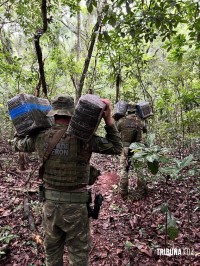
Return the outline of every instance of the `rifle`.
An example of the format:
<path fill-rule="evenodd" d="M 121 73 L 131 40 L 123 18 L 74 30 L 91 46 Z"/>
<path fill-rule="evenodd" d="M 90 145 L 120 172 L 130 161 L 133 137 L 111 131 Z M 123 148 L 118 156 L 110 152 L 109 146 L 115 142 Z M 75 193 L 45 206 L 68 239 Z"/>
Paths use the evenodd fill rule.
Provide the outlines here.
<path fill-rule="evenodd" d="M 93 209 L 91 205 L 92 201 L 91 191 L 87 192 L 89 193 L 89 198 L 87 204 L 88 213 L 88 217 L 92 217 L 94 219 L 98 219 L 98 217 L 102 203 L 104 199 L 102 195 L 100 194 L 95 194 L 94 204 L 94 208 Z"/>

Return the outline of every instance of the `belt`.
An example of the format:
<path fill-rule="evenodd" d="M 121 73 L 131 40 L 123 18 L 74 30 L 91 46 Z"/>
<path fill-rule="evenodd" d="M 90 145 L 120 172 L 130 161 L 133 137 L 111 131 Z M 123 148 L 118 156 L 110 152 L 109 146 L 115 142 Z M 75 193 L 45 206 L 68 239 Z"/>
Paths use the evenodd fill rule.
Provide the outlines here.
<path fill-rule="evenodd" d="M 57 191 L 46 189 L 45 190 L 45 200 L 49 200 L 58 202 L 73 203 L 84 203 L 88 202 L 89 198 L 89 196 L 87 192 L 71 192 Z"/>

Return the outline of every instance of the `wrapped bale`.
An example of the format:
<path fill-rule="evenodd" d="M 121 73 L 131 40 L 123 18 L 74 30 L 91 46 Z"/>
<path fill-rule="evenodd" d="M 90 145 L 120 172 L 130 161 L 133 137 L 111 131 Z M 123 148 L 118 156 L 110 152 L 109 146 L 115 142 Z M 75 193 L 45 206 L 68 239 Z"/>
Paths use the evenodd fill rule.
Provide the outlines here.
<path fill-rule="evenodd" d="M 137 103 L 136 107 L 139 115 L 142 119 L 144 119 L 148 117 L 153 115 L 151 106 L 150 106 L 149 102 L 143 101 L 144 102 Z"/>
<path fill-rule="evenodd" d="M 24 136 L 39 130 L 46 128 L 51 127 L 52 123 L 52 119 L 51 121 L 46 115 L 51 109 L 51 106 L 48 100 L 46 99 L 39 98 L 32 95 L 26 94 L 19 94 L 14 97 L 9 100 L 8 100 L 7 104 L 10 116 L 14 125 L 18 135 Z"/>
<path fill-rule="evenodd" d="M 104 111 L 106 107 L 106 105 L 98 96 L 90 94 L 86 94 L 86 95 L 81 96 L 76 106 L 75 111 L 70 121 L 67 132 L 85 141 L 89 141 L 93 134 L 96 130 L 101 120 Z"/>
<path fill-rule="evenodd" d="M 128 103 L 126 101 L 122 100 L 121 100 L 117 102 L 114 108 L 113 117 L 115 120 L 119 120 L 120 118 L 124 117 L 127 111 L 128 105 Z"/>

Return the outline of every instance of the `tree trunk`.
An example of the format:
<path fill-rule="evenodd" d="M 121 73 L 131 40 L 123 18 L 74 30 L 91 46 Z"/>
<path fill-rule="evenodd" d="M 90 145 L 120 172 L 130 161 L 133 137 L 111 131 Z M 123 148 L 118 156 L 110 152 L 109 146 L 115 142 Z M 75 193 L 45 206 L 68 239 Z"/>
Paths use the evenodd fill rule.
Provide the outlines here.
<path fill-rule="evenodd" d="M 12 64 L 13 63 L 12 56 L 12 48 L 10 39 L 6 36 L 4 31 L 2 26 L 0 29 L 0 39 L 2 46 L 2 50 L 5 56 L 5 58 L 8 64 Z"/>
<path fill-rule="evenodd" d="M 94 45 L 98 35 L 97 36 L 97 31 L 98 33 L 100 28 L 101 22 L 101 16 L 98 16 L 97 19 L 97 21 L 93 29 L 92 33 L 89 47 L 87 56 L 84 64 L 82 73 L 79 84 L 78 85 L 76 92 L 76 96 L 75 103 L 77 103 L 79 98 L 81 97 L 82 91 L 84 84 L 85 79 L 87 74 L 90 62 L 94 48 Z"/>
<path fill-rule="evenodd" d="M 77 14 L 77 61 L 81 60 L 80 59 L 81 47 L 81 19 L 80 12 L 78 9 Z"/>
<path fill-rule="evenodd" d="M 38 91 L 37 92 L 39 97 L 39 92 L 40 86 L 38 86 L 40 83 L 41 81 L 41 83 L 45 97 L 47 97 L 47 87 L 46 82 L 44 69 L 44 65 L 42 51 L 40 44 L 40 37 L 46 32 L 48 24 L 47 19 L 47 11 L 46 0 L 42 0 L 41 9 L 42 18 L 43 22 L 43 26 L 40 30 L 39 28 L 34 35 L 34 42 L 37 56 L 39 68 L 40 78 L 39 82 L 37 86 Z"/>
<path fill-rule="evenodd" d="M 121 81 L 121 66 L 120 57 L 119 55 L 118 72 L 116 78 L 116 98 L 115 102 L 117 103 L 119 100 L 120 85 Z"/>

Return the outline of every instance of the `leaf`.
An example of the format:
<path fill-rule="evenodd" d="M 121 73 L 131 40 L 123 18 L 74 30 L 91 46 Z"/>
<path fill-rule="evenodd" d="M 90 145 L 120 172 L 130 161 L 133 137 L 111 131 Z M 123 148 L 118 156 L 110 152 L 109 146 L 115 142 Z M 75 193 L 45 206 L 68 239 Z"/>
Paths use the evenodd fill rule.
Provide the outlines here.
<path fill-rule="evenodd" d="M 93 0 L 87 0 L 86 3 L 87 9 L 90 14 L 93 10 Z"/>
<path fill-rule="evenodd" d="M 116 23 L 116 18 L 113 16 L 111 16 L 108 21 L 111 26 L 114 27 L 115 27 Z"/>
<path fill-rule="evenodd" d="M 155 154 L 149 154 L 151 155 L 147 155 L 146 158 L 148 162 L 151 162 L 158 161 L 158 156 Z"/>
<path fill-rule="evenodd" d="M 198 31 L 200 31 L 200 18 L 196 19 L 196 20 L 194 24 L 195 29 Z"/>
<path fill-rule="evenodd" d="M 161 172 L 167 174 L 171 175 L 169 176 L 177 177 L 178 173 L 179 173 L 179 169 L 175 167 L 171 166 L 167 167 L 163 167 L 159 169 L 160 171 Z"/>
<path fill-rule="evenodd" d="M 131 242 L 127 240 L 125 243 L 125 248 L 129 249 L 134 246 L 132 242 L 131 244 Z"/>
<path fill-rule="evenodd" d="M 111 42 L 111 38 L 106 30 L 105 32 L 104 30 L 103 34 L 106 41 L 106 42 L 110 43 Z"/>
<path fill-rule="evenodd" d="M 159 29 L 161 24 L 161 23 L 160 19 L 156 18 L 155 21 L 156 28 Z"/>
<path fill-rule="evenodd" d="M 130 6 L 128 2 L 126 2 L 126 11 L 128 14 L 132 13 Z"/>
<path fill-rule="evenodd" d="M 131 157 L 134 159 L 139 159 L 145 157 L 147 154 L 147 152 L 143 151 L 136 151 L 136 153 L 134 149 L 135 154 L 134 152 L 134 155 Z"/>
<path fill-rule="evenodd" d="M 38 244 L 43 245 L 43 241 L 40 235 L 36 234 L 32 234 L 32 239 Z"/>
<path fill-rule="evenodd" d="M 104 26 L 109 19 L 108 16 L 104 16 L 103 21 L 102 19 L 102 23 Z"/>
<path fill-rule="evenodd" d="M 183 168 L 187 166 L 191 165 L 193 159 L 193 155 L 191 153 L 190 155 L 183 159 L 184 160 L 180 163 L 180 167 Z"/>
<path fill-rule="evenodd" d="M 152 162 L 147 161 L 148 168 L 153 175 L 156 175 L 158 172 L 159 166 L 159 162 L 156 160 L 155 160 Z"/>
<path fill-rule="evenodd" d="M 138 149 L 136 148 L 144 149 L 145 147 L 146 146 L 142 143 L 136 142 L 132 143 L 131 144 L 129 147 L 131 149 L 136 149 L 134 148 Z"/>
<path fill-rule="evenodd" d="M 147 143 L 148 147 L 151 147 L 153 145 L 155 137 L 155 134 L 153 133 L 148 135 L 147 136 Z"/>
<path fill-rule="evenodd" d="M 167 216 L 167 233 L 169 237 L 171 240 L 175 240 L 178 236 L 178 229 L 175 218 L 174 217 L 171 213 L 171 212 L 168 211 Z"/>
<path fill-rule="evenodd" d="M 168 204 L 167 203 L 163 203 L 160 208 L 160 211 L 163 213 L 167 213 L 168 211 Z"/>

